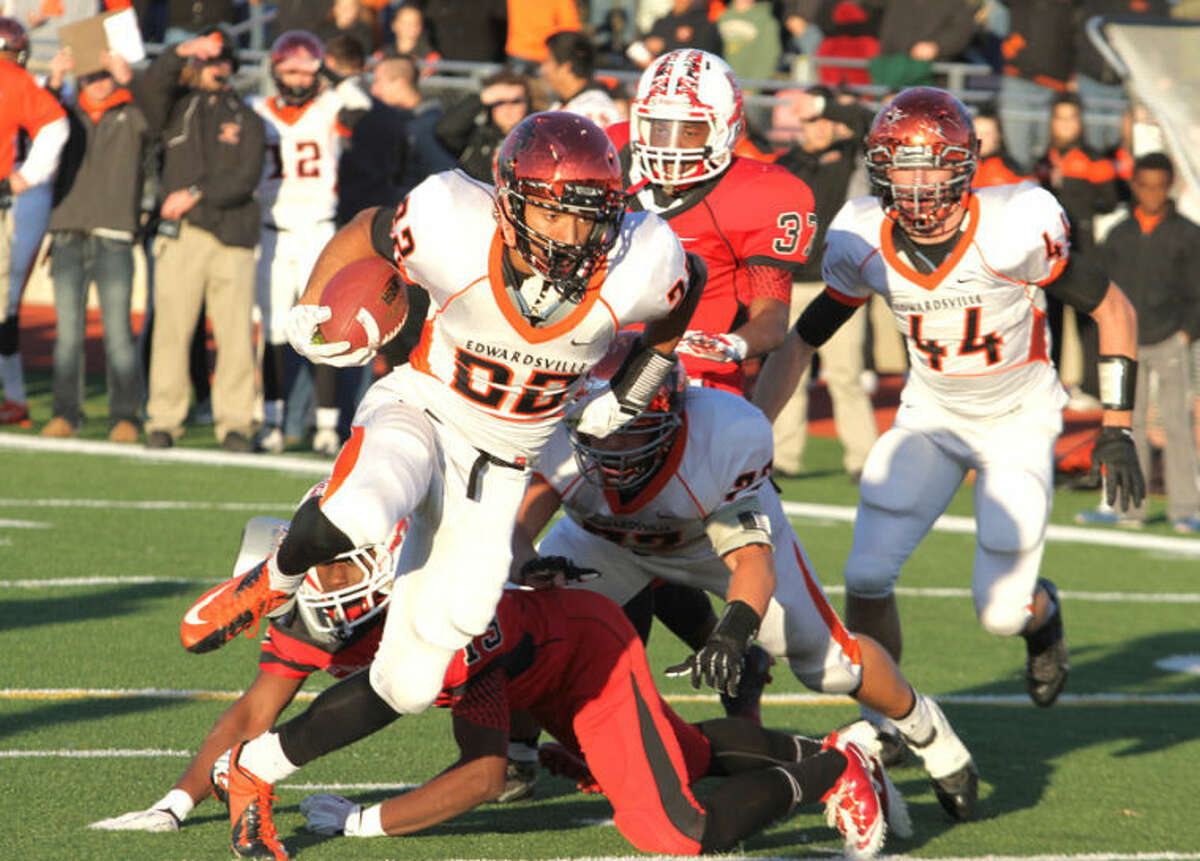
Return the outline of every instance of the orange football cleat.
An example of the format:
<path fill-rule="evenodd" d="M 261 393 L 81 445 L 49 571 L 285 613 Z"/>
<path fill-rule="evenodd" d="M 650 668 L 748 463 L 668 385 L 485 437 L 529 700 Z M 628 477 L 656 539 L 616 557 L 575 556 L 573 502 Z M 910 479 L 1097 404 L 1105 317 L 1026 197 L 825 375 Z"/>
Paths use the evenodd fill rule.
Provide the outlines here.
<path fill-rule="evenodd" d="M 286 848 L 278 838 L 273 820 L 273 785 L 262 780 L 240 765 L 239 758 L 245 744 L 239 744 L 231 751 L 227 790 L 231 829 L 231 848 L 237 857 L 280 860 L 289 858 Z"/>
<path fill-rule="evenodd" d="M 249 629 L 248 637 L 256 636 L 259 619 L 282 606 L 293 597 L 292 593 L 272 590 L 269 581 L 268 562 L 264 561 L 244 574 L 225 581 L 210 589 L 189 608 L 181 623 L 180 636 L 184 648 L 193 653 L 202 653 L 213 650 L 229 642 L 239 634 Z"/>

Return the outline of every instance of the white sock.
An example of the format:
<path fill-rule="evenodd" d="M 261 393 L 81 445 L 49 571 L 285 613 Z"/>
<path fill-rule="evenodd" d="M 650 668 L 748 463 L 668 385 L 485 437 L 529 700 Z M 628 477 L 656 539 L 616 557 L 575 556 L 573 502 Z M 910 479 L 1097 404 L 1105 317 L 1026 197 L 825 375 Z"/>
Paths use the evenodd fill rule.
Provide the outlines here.
<path fill-rule="evenodd" d="M 293 593 L 299 588 L 307 571 L 296 575 L 287 575 L 278 568 L 277 555 L 273 553 L 267 560 L 270 587 L 275 591 Z"/>
<path fill-rule="evenodd" d="M 920 745 L 928 744 L 935 729 L 932 716 L 926 699 L 923 695 L 915 693 L 915 700 L 913 708 L 905 717 L 892 719 L 896 726 L 905 738 L 913 743 Z"/>
<path fill-rule="evenodd" d="M 281 427 L 283 422 L 284 400 L 282 399 L 264 401 L 263 409 L 264 411 L 264 425 L 271 427 Z"/>
<path fill-rule="evenodd" d="M 315 411 L 316 426 L 318 430 L 323 429 L 336 429 L 340 416 L 340 409 L 336 407 L 318 407 Z"/>
<path fill-rule="evenodd" d="M 273 784 L 293 774 L 298 768 L 284 754 L 278 733 L 269 731 L 245 743 L 238 759 L 239 766 L 249 771 L 260 780 Z"/>
<path fill-rule="evenodd" d="M 151 809 L 169 810 L 175 817 L 181 823 L 194 807 L 195 803 L 188 793 L 178 788 L 173 788 L 161 799 L 153 805 Z"/>
<path fill-rule="evenodd" d="M 6 356 L 0 356 L 0 381 L 3 385 L 5 399 L 19 403 L 25 403 L 27 399 L 23 378 L 21 357 L 19 353 Z"/>

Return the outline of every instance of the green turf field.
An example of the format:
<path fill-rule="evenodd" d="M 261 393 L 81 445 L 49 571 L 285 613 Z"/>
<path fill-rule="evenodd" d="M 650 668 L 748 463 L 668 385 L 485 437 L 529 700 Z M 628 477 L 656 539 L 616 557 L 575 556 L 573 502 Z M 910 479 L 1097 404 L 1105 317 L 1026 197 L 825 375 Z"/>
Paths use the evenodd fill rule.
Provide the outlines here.
<path fill-rule="evenodd" d="M 242 525 L 252 514 L 286 515 L 314 478 L 297 472 L 146 459 L 140 446 L 115 456 L 11 448 L 0 434 L 0 655 L 0 814 L 6 859 L 200 859 L 228 857 L 226 822 L 214 801 L 200 805 L 177 835 L 90 832 L 88 822 L 149 805 L 165 793 L 226 701 L 200 694 L 238 691 L 255 673 L 257 646 L 245 638 L 209 656 L 189 656 L 177 643 L 178 618 L 204 586 L 229 573 Z M 1146 530 L 1162 544 L 1146 550 L 1051 540 L 1042 570 L 1062 588 L 1074 670 L 1065 700 L 1051 710 L 1037 710 L 1023 697 L 1021 641 L 993 639 L 978 628 L 967 596 L 974 542 L 970 535 L 936 531 L 920 548 L 901 579 L 906 648 L 903 665 L 915 685 L 937 697 L 978 761 L 983 777 L 981 818 L 968 825 L 950 825 L 916 767 L 892 774 L 913 809 L 914 838 L 890 841 L 884 851 L 922 857 L 1067 856 L 1096 853 L 1200 859 L 1200 676 L 1156 667 L 1156 661 L 1183 654 L 1200 664 L 1200 557 L 1160 528 Z M 312 859 L 606 857 L 636 854 L 607 821 L 611 811 L 602 799 L 576 794 L 566 781 L 543 776 L 534 802 L 484 808 L 422 836 L 373 840 L 327 839 L 305 833 L 297 805 L 306 792 L 349 783 L 343 794 L 377 801 L 389 790 L 369 787 L 425 780 L 452 759 L 448 715 L 434 712 L 400 721 L 377 736 L 307 767 L 279 787 L 278 826 L 293 854 Z M 746 842 L 741 851 L 749 856 L 820 857 L 836 854 L 840 841 L 815 812 L 805 812 Z M 778 666 L 764 713 L 766 724 L 819 734 L 854 716 L 850 706 L 798 702 L 801 686 Z M 784 482 L 789 501 L 852 507 L 857 492 L 836 470 L 835 443 L 810 441 L 811 477 Z M 840 567 L 850 546 L 851 526 L 831 515 L 795 521 L 811 557 L 840 608 Z M 686 653 L 660 629 L 651 640 L 651 666 L 662 669 Z M 1059 491 L 1053 520 L 1066 525 L 1075 511 L 1095 503 L 1094 494 Z M 714 697 L 677 703 L 684 716 L 699 719 L 720 711 Z M 681 680 L 662 680 L 668 696 L 691 692 Z M 970 491 L 964 491 L 949 513 L 970 514 Z"/>

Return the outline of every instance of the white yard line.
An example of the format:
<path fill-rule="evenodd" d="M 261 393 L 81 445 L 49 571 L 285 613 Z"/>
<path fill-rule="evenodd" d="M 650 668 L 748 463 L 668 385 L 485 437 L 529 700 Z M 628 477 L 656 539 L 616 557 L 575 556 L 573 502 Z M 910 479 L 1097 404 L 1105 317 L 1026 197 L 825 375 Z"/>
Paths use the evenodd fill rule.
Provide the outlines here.
<path fill-rule="evenodd" d="M 199 585 L 218 581 L 206 579 L 160 577 L 151 575 L 128 575 L 122 576 L 68 577 L 45 579 L 0 580 L 0 589 L 39 589 L 49 587 L 67 588 L 103 585 L 137 585 L 189 583 Z M 1177 593 L 1103 592 L 1060 590 L 1060 594 L 1063 598 L 1081 602 L 1191 604 L 1200 603 L 1200 592 Z M 971 590 L 964 588 L 933 588 L 897 587 L 896 594 L 905 597 L 944 599 L 967 599 L 971 597 Z M 829 594 L 843 594 L 844 586 L 830 585 L 823 588 Z"/>
<path fill-rule="evenodd" d="M 1200 539 L 1135 533 L 1115 529 L 1091 528 L 1051 524 L 1046 529 L 1046 540 L 1078 543 L 1171 553 L 1186 556 L 1200 556 Z M 783 508 L 788 517 L 835 521 L 852 523 L 855 518 L 855 507 L 784 501 Z M 943 515 L 933 525 L 935 531 L 963 534 L 975 534 L 974 517 Z"/>
<path fill-rule="evenodd" d="M 296 503 L 278 502 L 224 502 L 165 500 L 134 500 L 58 498 L 40 499 L 0 498 L 0 508 L 65 508 L 157 510 L 169 511 L 190 510 L 263 511 L 293 511 Z M 12 521 L 0 520 L 0 528 L 6 524 L 29 523 L 33 521 Z M 49 526 L 50 524 L 41 523 L 36 526 Z"/>
<path fill-rule="evenodd" d="M 120 457 L 129 459 L 167 463 L 231 466 L 318 475 L 328 475 L 332 466 L 331 460 L 289 455 L 242 453 L 181 448 L 148 449 L 143 446 L 73 439 L 61 440 L 0 432 L 0 448 L 23 451 Z"/>
<path fill-rule="evenodd" d="M 52 524 L 46 522 L 0 518 L 0 529 L 8 528 L 15 529 L 40 529 L 49 528 Z"/>
<path fill-rule="evenodd" d="M 211 700 L 226 701 L 237 699 L 243 692 L 234 690 L 169 689 L 160 688 L 1 688 L 0 700 L 25 701 L 44 700 L 121 699 Z M 1200 705 L 1200 693 L 1136 693 L 1098 692 L 1094 693 L 1063 693 L 1056 702 L 1061 705 Z M 797 692 L 793 693 L 766 693 L 762 698 L 763 705 L 778 706 L 793 705 L 814 706 L 852 705 L 854 701 L 847 696 Z M 1022 694 L 947 694 L 934 696 L 938 702 L 956 705 L 1029 706 L 1028 696 Z M 717 695 L 700 693 L 663 694 L 669 703 L 714 703 L 718 701 Z M 319 692 L 301 690 L 295 697 L 299 700 L 313 700 Z"/>

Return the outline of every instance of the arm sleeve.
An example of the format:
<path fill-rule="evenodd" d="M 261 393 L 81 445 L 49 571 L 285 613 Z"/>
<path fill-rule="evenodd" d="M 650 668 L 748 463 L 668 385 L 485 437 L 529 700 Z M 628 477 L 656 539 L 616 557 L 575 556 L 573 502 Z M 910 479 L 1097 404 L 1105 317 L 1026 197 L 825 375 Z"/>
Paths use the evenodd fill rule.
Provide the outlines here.
<path fill-rule="evenodd" d="M 864 270 L 878 252 L 878 248 L 866 240 L 854 228 L 854 201 L 846 203 L 833 220 L 825 237 L 825 245 L 822 258 L 822 277 L 837 300 L 855 307 L 869 300 L 872 290 L 864 274 Z"/>
<path fill-rule="evenodd" d="M 261 118 L 247 106 L 243 109 L 241 137 L 237 170 L 214 174 L 207 170 L 199 186 L 209 205 L 221 209 L 242 205 L 253 197 L 262 175 L 265 152 L 265 128 Z"/>
<path fill-rule="evenodd" d="M 50 179 L 58 168 L 60 157 L 69 133 L 69 123 L 64 115 L 42 126 L 33 137 L 29 153 L 19 172 L 30 185 L 37 185 Z M 47 92 L 47 97 L 53 99 Z"/>
<path fill-rule="evenodd" d="M 765 165 L 739 189 L 740 207 L 727 217 L 727 240 L 734 243 L 739 258 L 747 266 L 774 266 L 791 273 L 798 272 L 809 257 L 817 226 L 813 195 L 807 184 L 781 166 Z"/>
<path fill-rule="evenodd" d="M 136 74 L 130 84 L 131 93 L 145 116 L 150 127 L 155 134 L 161 134 L 165 128 L 169 114 L 179 91 L 178 80 L 186 61 L 173 50 L 164 50 L 142 74 Z"/>
<path fill-rule="evenodd" d="M 814 347 L 823 346 L 829 339 L 854 313 L 863 303 L 850 303 L 842 299 L 834 291 L 827 289 L 813 299 L 798 318 L 794 328 L 803 341 Z"/>
<path fill-rule="evenodd" d="M 509 707 L 505 682 L 502 671 L 497 667 L 491 671 L 477 675 L 470 679 L 462 696 L 453 709 L 453 716 L 485 727 L 507 731 L 509 727 Z"/>
<path fill-rule="evenodd" d="M 1044 286 L 1057 279 L 1066 266 L 1071 254 L 1068 219 L 1060 204 L 1049 192 L 1030 183 L 1019 185 L 1011 200 L 1011 224 L 1021 226 L 1025 239 L 1020 246 L 1029 251 L 1017 262 L 1016 271 L 1007 273 L 1025 282 Z"/>
<path fill-rule="evenodd" d="M 1098 253 L 1093 252 L 1088 254 L 1071 254 L 1064 266 L 1050 283 L 1043 285 L 1048 294 L 1055 296 L 1058 300 L 1071 306 L 1082 313 L 1089 314 L 1100 304 L 1108 290 L 1109 280 Z"/>

